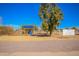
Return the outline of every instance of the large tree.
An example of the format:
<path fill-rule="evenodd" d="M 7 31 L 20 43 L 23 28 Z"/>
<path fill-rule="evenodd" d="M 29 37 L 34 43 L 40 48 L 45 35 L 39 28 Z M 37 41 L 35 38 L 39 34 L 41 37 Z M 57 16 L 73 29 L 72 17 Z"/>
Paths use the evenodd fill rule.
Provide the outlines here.
<path fill-rule="evenodd" d="M 42 27 L 41 27 L 44 31 L 48 31 L 48 25 L 46 21 L 43 21 L 42 23 Z"/>
<path fill-rule="evenodd" d="M 60 23 L 60 20 L 62 20 L 63 19 L 63 15 L 59 7 L 58 7 L 57 4 L 53 3 L 50 4 L 49 3 L 44 3 L 40 5 L 39 15 L 40 17 L 43 21 L 42 23 L 43 25 L 42 26 L 43 26 L 43 28 L 46 28 L 46 30 L 50 32 L 50 35 L 52 34 L 53 31 L 56 30 L 57 26 L 59 26 Z M 46 27 L 44 27 L 46 25 Z M 43 23 L 44 23 L 44 24 Z M 47 24 L 47 25 L 46 24 Z"/>

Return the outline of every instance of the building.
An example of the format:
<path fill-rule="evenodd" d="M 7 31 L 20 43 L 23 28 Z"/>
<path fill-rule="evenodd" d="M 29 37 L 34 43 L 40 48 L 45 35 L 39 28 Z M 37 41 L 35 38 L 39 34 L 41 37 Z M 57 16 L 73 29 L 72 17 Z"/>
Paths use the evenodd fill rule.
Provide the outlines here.
<path fill-rule="evenodd" d="M 22 31 L 23 29 L 22 34 L 31 35 L 32 35 L 35 29 L 36 28 L 32 25 L 24 25 L 26 26 L 22 26 Z"/>
<path fill-rule="evenodd" d="M 74 36 L 75 34 L 75 30 L 73 29 L 63 29 L 63 36 L 71 36 L 69 35 Z"/>

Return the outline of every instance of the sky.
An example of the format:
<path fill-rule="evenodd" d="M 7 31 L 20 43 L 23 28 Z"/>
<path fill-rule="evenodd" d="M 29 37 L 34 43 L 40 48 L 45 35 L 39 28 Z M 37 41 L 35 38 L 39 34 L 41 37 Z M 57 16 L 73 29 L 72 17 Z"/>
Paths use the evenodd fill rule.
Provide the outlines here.
<path fill-rule="evenodd" d="M 14 3 L 16 4 L 12 3 L 0 3 L 0 24 L 3 25 L 12 25 L 17 28 L 18 26 L 23 25 L 35 25 L 39 27 L 41 26 L 42 21 L 39 16 L 38 14 L 40 5 L 39 3 Z M 57 4 L 59 8 L 60 8 L 63 13 L 64 16 L 62 21 L 61 22 L 60 26 L 59 27 L 59 28 L 72 27 L 74 26 L 79 27 L 79 4 L 69 3 L 59 3 L 61 4 Z"/>

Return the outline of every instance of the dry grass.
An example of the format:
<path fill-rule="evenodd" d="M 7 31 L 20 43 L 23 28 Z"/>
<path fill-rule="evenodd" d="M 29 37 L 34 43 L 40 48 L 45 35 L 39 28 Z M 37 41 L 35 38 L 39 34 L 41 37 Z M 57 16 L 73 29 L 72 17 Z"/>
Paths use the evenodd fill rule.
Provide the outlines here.
<path fill-rule="evenodd" d="M 71 36 L 65 36 L 57 35 L 53 35 L 50 37 L 44 37 L 32 36 L 13 36 L 3 35 L 5 36 L 0 36 L 0 41 L 38 41 L 51 40 L 78 40 L 79 39 L 79 35 Z"/>
<path fill-rule="evenodd" d="M 50 40 L 50 37 L 42 37 L 30 36 L 0 36 L 0 41 L 36 41 L 40 40 L 38 41 L 43 40 L 41 41 L 46 40 Z"/>

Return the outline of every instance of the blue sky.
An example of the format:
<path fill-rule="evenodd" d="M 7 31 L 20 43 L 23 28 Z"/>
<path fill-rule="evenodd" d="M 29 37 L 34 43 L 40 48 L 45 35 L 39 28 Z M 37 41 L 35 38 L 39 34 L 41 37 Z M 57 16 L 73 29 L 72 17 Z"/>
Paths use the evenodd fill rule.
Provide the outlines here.
<path fill-rule="evenodd" d="M 39 16 L 38 17 L 39 8 L 40 4 L 36 3 L 32 3 L 34 4 L 30 3 L 22 4 L 24 3 L 19 4 L 21 3 L 17 4 L 19 3 L 15 4 L 10 4 L 12 3 L 8 4 L 0 4 L 0 16 L 1 20 L 0 18 L 0 24 L 5 25 L 11 25 L 9 24 L 14 25 L 37 25 L 39 28 L 41 26 L 41 22 L 42 22 Z M 65 3 L 61 4 L 63 3 L 61 3 L 59 4 L 58 5 L 62 11 L 64 15 L 64 18 L 61 22 L 61 26 L 60 24 L 59 28 L 70 27 L 75 26 L 79 27 L 79 4 L 73 4 L 69 3 L 71 4 Z"/>
<path fill-rule="evenodd" d="M 73 27 L 74 26 L 79 27 L 79 4 L 75 3 L 77 4 L 73 3 L 69 3 L 71 4 L 65 3 L 61 4 L 58 4 L 58 5 L 62 11 L 64 15 L 64 18 L 62 22 L 61 23 L 60 28 L 69 27 Z"/>

